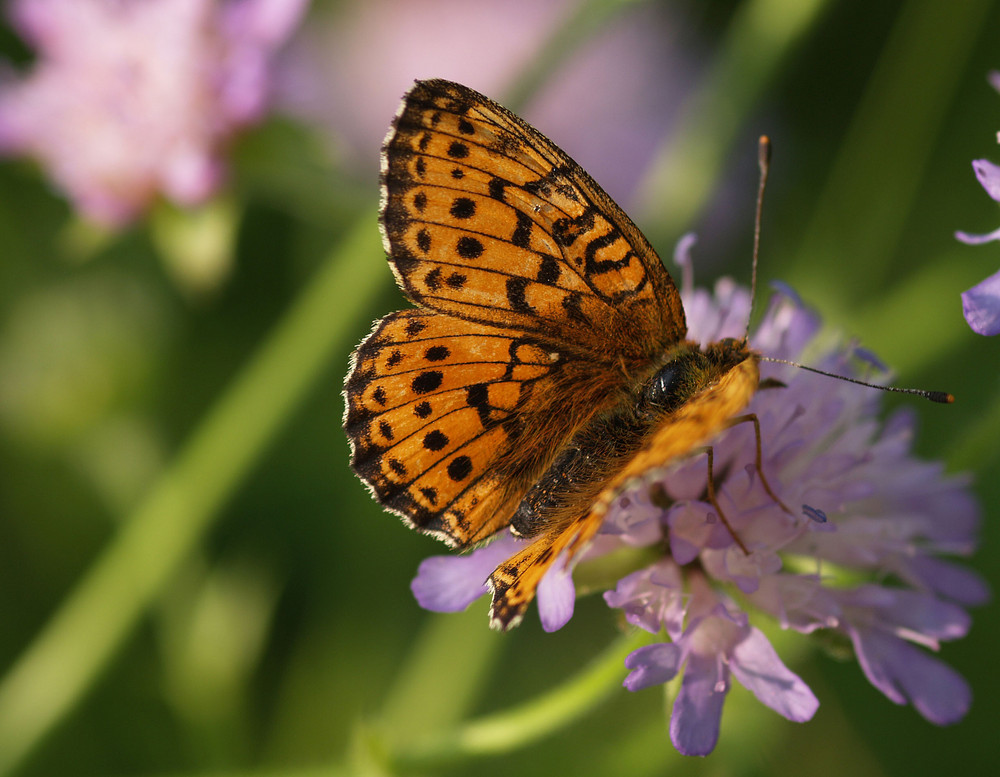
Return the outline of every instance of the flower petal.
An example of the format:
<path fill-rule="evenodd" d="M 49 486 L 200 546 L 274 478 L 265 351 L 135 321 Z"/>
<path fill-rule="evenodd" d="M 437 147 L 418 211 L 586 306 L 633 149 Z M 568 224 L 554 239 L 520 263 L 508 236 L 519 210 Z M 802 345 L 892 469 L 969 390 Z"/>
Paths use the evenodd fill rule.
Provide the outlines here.
<path fill-rule="evenodd" d="M 962 293 L 963 313 L 970 327 L 977 333 L 983 335 L 993 335 L 1000 334 L 1000 271 L 975 286 Z M 1000 240 L 1000 229 L 995 234 Z"/>
<path fill-rule="evenodd" d="M 978 245 L 983 244 L 997 240 L 1000 240 L 1000 228 L 992 232 L 980 235 L 973 234 L 962 231 L 955 231 L 955 237 L 960 241 L 970 245 Z"/>
<path fill-rule="evenodd" d="M 906 641 L 878 631 L 852 631 L 851 635 L 860 665 L 869 681 L 892 701 L 903 705 L 909 700 L 925 719 L 938 725 L 947 725 L 957 722 L 965 716 L 971 704 L 971 690 L 963 677 L 950 667 Z"/>
<path fill-rule="evenodd" d="M 543 628 L 546 632 L 553 632 L 561 628 L 570 620 L 573 614 L 576 594 L 570 570 L 565 563 L 558 561 L 546 572 L 539 583 L 537 590 L 538 611 Z"/>
<path fill-rule="evenodd" d="M 224 3 L 201 0 L 162 0 L 133 3 L 105 2 L 101 0 L 16 0 L 9 9 L 16 24 L 36 50 L 35 62 L 25 75 L 0 79 L 0 154 L 22 154 L 37 159 L 85 217 L 117 228 L 145 211 L 161 194 L 183 206 L 202 202 L 219 187 L 226 167 L 226 149 L 235 131 L 262 118 L 270 103 L 277 51 L 306 11 L 307 0 L 244 0 Z"/>
<path fill-rule="evenodd" d="M 908 570 L 917 576 L 921 584 L 940 596 L 965 606 L 980 606 L 989 601 L 991 594 L 987 582 L 974 571 L 942 559 L 931 557 L 920 557 L 909 560 Z"/>
<path fill-rule="evenodd" d="M 683 631 L 683 620 L 686 607 L 680 568 L 670 560 L 664 559 L 651 566 L 633 573 L 618 581 L 615 589 L 604 593 L 604 598 L 609 607 L 622 609 L 628 622 L 653 634 L 664 628 L 671 639 L 678 639 Z"/>
<path fill-rule="evenodd" d="M 638 648 L 625 658 L 625 667 L 632 670 L 623 682 L 624 687 L 633 692 L 667 682 L 677 674 L 682 656 L 681 651 L 675 643 L 658 643 Z"/>
<path fill-rule="evenodd" d="M 802 722 L 811 719 L 819 706 L 819 702 L 808 686 L 784 665 L 766 636 L 758 629 L 752 627 L 747 637 L 736 646 L 732 654 L 731 668 L 736 679 L 756 696 L 758 700 L 791 721 Z"/>
<path fill-rule="evenodd" d="M 496 567 L 516 553 L 518 544 L 512 536 L 505 535 L 488 545 L 466 555 L 456 556 L 433 556 L 424 560 L 419 566 L 417 575 L 411 583 L 411 590 L 422 608 L 437 612 L 457 612 L 463 610 L 472 602 L 487 592 L 486 580 Z"/>
<path fill-rule="evenodd" d="M 873 627 L 935 648 L 938 640 L 954 640 L 965 636 L 971 625 L 971 618 L 965 610 L 955 604 L 944 601 L 926 592 L 868 584 L 840 593 L 839 598 L 846 610 L 861 612 L 866 621 L 851 616 L 850 620 L 869 624 Z"/>
<path fill-rule="evenodd" d="M 990 197 L 996 201 L 1000 202 L 1000 166 L 984 159 L 974 160 L 972 164 L 977 178 Z"/>
<path fill-rule="evenodd" d="M 728 671 L 715 655 L 705 656 L 691 654 L 688 659 L 680 691 L 673 705 L 670 728 L 671 739 L 675 747 L 684 755 L 708 755 L 714 748 L 719 735 L 722 707 L 729 688 Z"/>

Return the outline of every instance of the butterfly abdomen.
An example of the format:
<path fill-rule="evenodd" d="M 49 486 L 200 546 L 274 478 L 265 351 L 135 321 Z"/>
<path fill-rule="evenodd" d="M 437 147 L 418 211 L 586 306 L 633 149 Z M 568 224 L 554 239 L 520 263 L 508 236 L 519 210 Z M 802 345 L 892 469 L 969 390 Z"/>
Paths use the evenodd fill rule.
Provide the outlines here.
<path fill-rule="evenodd" d="M 574 517 L 589 507 L 608 480 L 641 445 L 650 426 L 626 408 L 594 420 L 576 435 L 522 499 L 511 519 L 511 530 L 519 536 L 532 537 L 555 524 Z"/>

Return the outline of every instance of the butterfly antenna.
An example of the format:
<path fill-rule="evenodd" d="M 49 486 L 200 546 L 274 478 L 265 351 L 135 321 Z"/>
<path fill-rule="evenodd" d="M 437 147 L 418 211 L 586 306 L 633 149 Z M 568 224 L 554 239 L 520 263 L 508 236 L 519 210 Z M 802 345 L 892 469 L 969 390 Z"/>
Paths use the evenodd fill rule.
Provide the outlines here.
<path fill-rule="evenodd" d="M 762 216 L 764 194 L 769 171 L 771 155 L 771 143 L 768 136 L 763 135 L 759 138 L 758 147 L 758 164 L 760 173 L 754 222 L 754 235 L 753 244 L 750 307 L 752 312 L 756 296 L 757 278 Z M 750 322 L 748 315 L 747 326 L 743 341 L 748 341 Z"/>
<path fill-rule="evenodd" d="M 772 149 L 769 137 L 763 134 L 758 141 L 758 162 L 760 174 L 755 214 L 751 288 L 751 311 L 756 297 L 757 277 L 763 201 L 763 197 L 768 176 Z M 954 402 L 954 395 L 945 392 L 880 385 L 844 376 L 775 357 L 761 356 L 762 361 L 784 364 L 829 377 L 884 391 L 918 396 L 937 403 L 950 404 Z M 747 331 L 744 340 L 748 338 L 750 322 L 748 318 Z"/>
<path fill-rule="evenodd" d="M 825 371 L 788 360 L 767 356 L 760 356 L 762 361 L 788 365 L 818 374 L 882 391 L 899 393 L 918 396 L 937 403 L 950 404 L 954 402 L 954 397 L 951 393 L 936 391 L 930 391 L 919 389 L 880 385 Z"/>

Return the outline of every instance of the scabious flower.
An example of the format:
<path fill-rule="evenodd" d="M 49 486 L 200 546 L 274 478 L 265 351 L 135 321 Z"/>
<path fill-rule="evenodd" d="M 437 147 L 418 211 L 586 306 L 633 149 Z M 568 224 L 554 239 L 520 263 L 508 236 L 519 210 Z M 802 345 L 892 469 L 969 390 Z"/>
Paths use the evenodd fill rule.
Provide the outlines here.
<path fill-rule="evenodd" d="M 1000 272 L 997 272 L 962 294 L 963 312 L 968 323 L 975 332 L 984 335 L 993 335 L 1000 334 Z M 1000 202 L 1000 167 L 987 160 L 981 159 L 973 162 L 973 168 L 980 183 L 993 200 Z M 975 235 L 960 231 L 955 232 L 956 238 L 965 243 L 975 245 L 1000 240 L 1000 228 L 987 234 Z M 1000 92 L 1000 71 L 992 71 L 989 77 L 990 83 Z"/>
<path fill-rule="evenodd" d="M 0 83 L 0 153 L 35 157 L 87 218 L 110 225 L 120 225 L 135 217 L 159 194 L 181 205 L 199 204 L 217 189 L 224 172 L 222 149 L 235 130 L 262 118 L 268 100 L 271 59 L 303 14 L 309 0 L 143 0 L 137 3 L 114 0 L 16 0 L 10 7 L 11 22 L 38 54 L 32 72 L 20 78 L 8 74 Z"/>
<path fill-rule="evenodd" d="M 962 676 L 933 656 L 940 643 L 965 636 L 971 622 L 965 608 L 987 600 L 987 587 L 975 573 L 947 558 L 972 554 L 976 543 L 979 513 L 965 477 L 945 474 L 940 463 L 918 460 L 911 452 L 915 420 L 906 408 L 882 423 L 876 418 L 882 395 L 875 390 L 765 361 L 761 375 L 784 384 L 759 390 L 748 409 L 760 419 L 763 474 L 791 516 L 765 490 L 755 467 L 756 440 L 752 424 L 739 424 L 713 439 L 716 500 L 749 554 L 744 553 L 706 499 L 707 460 L 697 455 L 648 473 L 613 504 L 593 545 L 575 564 L 623 547 L 660 549 L 656 561 L 622 578 L 603 598 L 631 624 L 659 637 L 627 657 L 625 687 L 635 691 L 681 677 L 671 716 L 671 741 L 684 754 L 705 755 L 716 745 L 723 702 L 734 677 L 764 704 L 794 722 L 811 719 L 819 703 L 807 685 L 784 665 L 764 633 L 749 623 L 748 612 L 764 613 L 780 628 L 835 637 L 852 646 L 865 677 L 894 703 L 910 703 L 933 724 L 954 723 L 966 714 L 972 695 Z M 780 289 L 750 343 L 764 355 L 800 361 L 847 376 L 874 365 L 863 351 L 821 338 L 819 320 L 787 289 Z M 461 609 L 485 591 L 483 582 L 497 562 L 511 555 L 516 539 L 506 537 L 467 556 L 425 560 L 413 585 L 421 604 L 435 609 Z M 683 286 L 690 338 L 703 343 L 741 335 L 751 306 L 747 290 L 724 278 L 712 293 Z M 562 621 L 545 612 L 551 605 L 539 590 L 539 609 L 550 631 L 570 618 L 562 607 Z M 450 606 L 434 607 L 428 592 L 453 587 Z M 463 563 L 468 574 L 441 575 Z M 563 567 L 553 574 L 570 579 Z"/>

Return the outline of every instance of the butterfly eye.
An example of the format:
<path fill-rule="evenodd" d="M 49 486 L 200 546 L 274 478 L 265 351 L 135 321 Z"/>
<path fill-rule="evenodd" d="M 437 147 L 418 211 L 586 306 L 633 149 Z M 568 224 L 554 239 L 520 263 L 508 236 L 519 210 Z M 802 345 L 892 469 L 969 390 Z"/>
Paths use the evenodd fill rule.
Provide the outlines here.
<path fill-rule="evenodd" d="M 653 377 L 645 389 L 644 398 L 649 407 L 659 412 L 669 412 L 681 405 L 686 397 L 686 393 L 682 390 L 684 383 L 684 377 L 687 372 L 678 362 L 673 362 L 663 367 Z"/>

